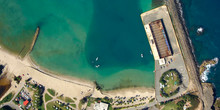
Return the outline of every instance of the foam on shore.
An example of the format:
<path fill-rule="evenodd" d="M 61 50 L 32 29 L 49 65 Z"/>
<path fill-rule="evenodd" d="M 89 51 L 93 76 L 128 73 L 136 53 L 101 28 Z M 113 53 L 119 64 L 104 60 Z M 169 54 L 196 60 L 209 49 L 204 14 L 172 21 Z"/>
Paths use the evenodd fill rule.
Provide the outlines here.
<path fill-rule="evenodd" d="M 213 59 L 212 60 L 216 61 L 216 64 L 210 64 L 206 65 L 206 70 L 201 74 L 201 78 L 200 76 L 202 82 L 206 82 L 208 80 L 208 76 L 211 71 L 210 72 L 211 67 L 215 67 L 218 63 L 218 60 L 220 60 L 216 57 Z"/>

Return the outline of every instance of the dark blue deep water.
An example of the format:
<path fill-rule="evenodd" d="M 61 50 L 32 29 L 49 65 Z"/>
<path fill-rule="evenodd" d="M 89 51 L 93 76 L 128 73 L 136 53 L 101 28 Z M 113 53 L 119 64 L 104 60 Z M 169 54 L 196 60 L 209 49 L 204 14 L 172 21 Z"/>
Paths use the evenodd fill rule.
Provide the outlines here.
<path fill-rule="evenodd" d="M 216 57 L 220 58 L 220 21 L 219 23 L 220 17 L 220 5 L 219 7 L 220 1 L 218 0 L 182 0 L 184 15 L 184 19 L 185 17 L 187 27 L 190 34 L 190 37 L 195 50 L 195 54 L 198 62 L 201 65 L 202 61 Z M 210 82 L 214 84 L 216 89 L 216 96 L 220 98 L 220 83 L 219 78 L 220 80 L 220 74 L 219 69 L 220 71 L 220 66 L 218 63 L 216 66 L 212 68 L 210 73 L 209 73 L 207 82 Z M 196 34 L 196 29 L 200 26 L 204 28 L 204 34 L 203 34 L 199 36 Z"/>

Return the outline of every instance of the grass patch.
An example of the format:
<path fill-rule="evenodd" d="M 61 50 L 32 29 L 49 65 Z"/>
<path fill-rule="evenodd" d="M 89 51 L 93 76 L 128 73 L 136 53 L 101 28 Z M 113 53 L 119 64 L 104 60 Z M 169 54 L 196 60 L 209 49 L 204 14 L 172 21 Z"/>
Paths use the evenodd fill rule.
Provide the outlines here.
<path fill-rule="evenodd" d="M 173 69 L 169 70 L 162 74 L 161 78 L 160 79 L 160 83 L 165 87 L 161 88 L 161 92 L 160 90 L 162 96 L 167 97 L 173 96 L 174 95 L 178 93 L 179 91 L 179 85 L 182 83 L 180 74 L 179 74 L 177 70 L 171 70 Z"/>
<path fill-rule="evenodd" d="M 53 102 L 49 102 L 46 106 L 47 110 L 53 110 L 54 109 L 53 106 L 54 105 L 56 104 Z"/>
<path fill-rule="evenodd" d="M 70 103 L 74 103 L 74 100 L 68 97 L 66 97 L 64 98 L 65 102 Z"/>
<path fill-rule="evenodd" d="M 47 89 L 48 92 L 53 96 L 55 96 L 55 90 L 51 89 Z"/>
<path fill-rule="evenodd" d="M 76 108 L 76 104 L 70 104 L 70 106 L 73 106 L 71 107 Z"/>
<path fill-rule="evenodd" d="M 0 104 L 2 104 L 10 101 L 10 99 L 11 101 L 14 95 L 14 93 L 9 93 L 7 96 L 2 99 L 2 101 L 0 101 Z"/>
<path fill-rule="evenodd" d="M 45 102 L 49 101 L 49 100 L 53 99 L 50 95 L 46 93 L 45 96 Z"/>
<path fill-rule="evenodd" d="M 198 99 L 199 98 L 193 98 L 192 100 L 191 98 L 191 104 L 193 106 L 188 109 L 190 110 L 195 110 L 198 106 L 200 102 Z"/>
<path fill-rule="evenodd" d="M 193 95 L 189 94 L 187 95 L 185 95 L 175 100 L 167 102 L 161 102 L 160 104 L 164 106 L 165 107 L 161 110 L 182 110 L 184 106 L 186 103 L 190 103 L 191 107 L 189 107 L 185 110 L 194 110 L 198 107 L 200 100 L 199 102 L 198 96 Z"/>
<path fill-rule="evenodd" d="M 152 98 L 149 102 L 151 103 L 152 102 L 156 99 L 154 98 Z"/>
<path fill-rule="evenodd" d="M 60 96 L 58 97 L 57 98 L 67 103 L 73 103 L 76 102 L 72 99 L 68 97 Z"/>
<path fill-rule="evenodd" d="M 173 102 L 168 102 L 164 107 L 162 110 L 179 110 L 177 108 L 178 106 Z"/>
<path fill-rule="evenodd" d="M 82 105 L 81 101 L 78 105 L 79 110 L 81 110 L 82 106 Z"/>
<path fill-rule="evenodd" d="M 44 102 L 39 108 L 38 106 L 38 110 L 45 110 L 44 106 Z"/>
<path fill-rule="evenodd" d="M 55 110 L 55 108 L 53 108 L 54 104 L 57 108 L 58 107 L 59 110 L 68 110 L 66 109 L 67 105 L 61 104 L 59 104 L 53 101 L 54 102 L 49 102 L 46 106 L 47 110 Z M 69 107 L 70 107 L 70 106 L 69 105 Z"/>
<path fill-rule="evenodd" d="M 77 98 L 75 97 L 72 99 L 77 100 Z"/>

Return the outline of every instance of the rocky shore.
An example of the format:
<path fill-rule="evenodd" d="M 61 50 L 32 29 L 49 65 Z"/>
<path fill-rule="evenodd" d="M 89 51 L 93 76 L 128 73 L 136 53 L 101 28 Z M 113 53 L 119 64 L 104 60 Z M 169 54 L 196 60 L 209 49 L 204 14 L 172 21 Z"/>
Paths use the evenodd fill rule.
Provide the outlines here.
<path fill-rule="evenodd" d="M 180 47 L 184 60 L 188 73 L 190 79 L 190 83 L 192 86 L 192 90 L 189 90 L 189 92 L 195 91 L 198 95 L 201 100 L 202 100 L 203 106 L 205 110 L 210 110 L 213 103 L 214 98 L 213 93 L 213 89 L 211 85 L 209 84 L 202 85 L 200 79 L 199 70 L 195 57 L 193 53 L 193 48 L 191 44 L 191 43 L 187 29 L 185 25 L 185 21 L 183 18 L 183 14 L 181 6 L 178 0 L 166 0 L 165 2 L 168 8 L 169 13 L 172 20 L 172 21 Z M 212 101 L 210 104 L 209 101 L 212 100 Z"/>
<path fill-rule="evenodd" d="M 206 69 L 207 71 L 207 65 L 213 66 L 218 63 L 218 59 L 216 58 L 215 58 L 211 60 L 207 60 L 203 61 L 203 62 L 200 66 L 199 73 L 200 71 L 200 76 Z"/>

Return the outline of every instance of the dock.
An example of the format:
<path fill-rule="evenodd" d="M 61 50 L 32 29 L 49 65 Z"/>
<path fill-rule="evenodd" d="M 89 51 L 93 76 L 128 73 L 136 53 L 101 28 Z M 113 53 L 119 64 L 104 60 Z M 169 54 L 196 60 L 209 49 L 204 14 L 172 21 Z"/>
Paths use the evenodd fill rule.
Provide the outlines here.
<path fill-rule="evenodd" d="M 178 97 L 182 94 L 186 92 L 189 84 L 189 78 L 185 63 L 182 54 L 177 38 L 171 19 L 168 11 L 167 6 L 162 6 L 155 9 L 145 12 L 141 14 L 141 17 L 146 34 L 154 57 L 155 63 L 155 91 L 156 101 L 158 102 L 162 102 L 170 100 Z M 183 80 L 182 85 L 178 86 L 181 88 L 177 94 L 170 97 L 162 97 L 160 94 L 160 83 L 159 81 L 162 74 L 171 69 L 176 69 L 181 75 Z"/>

